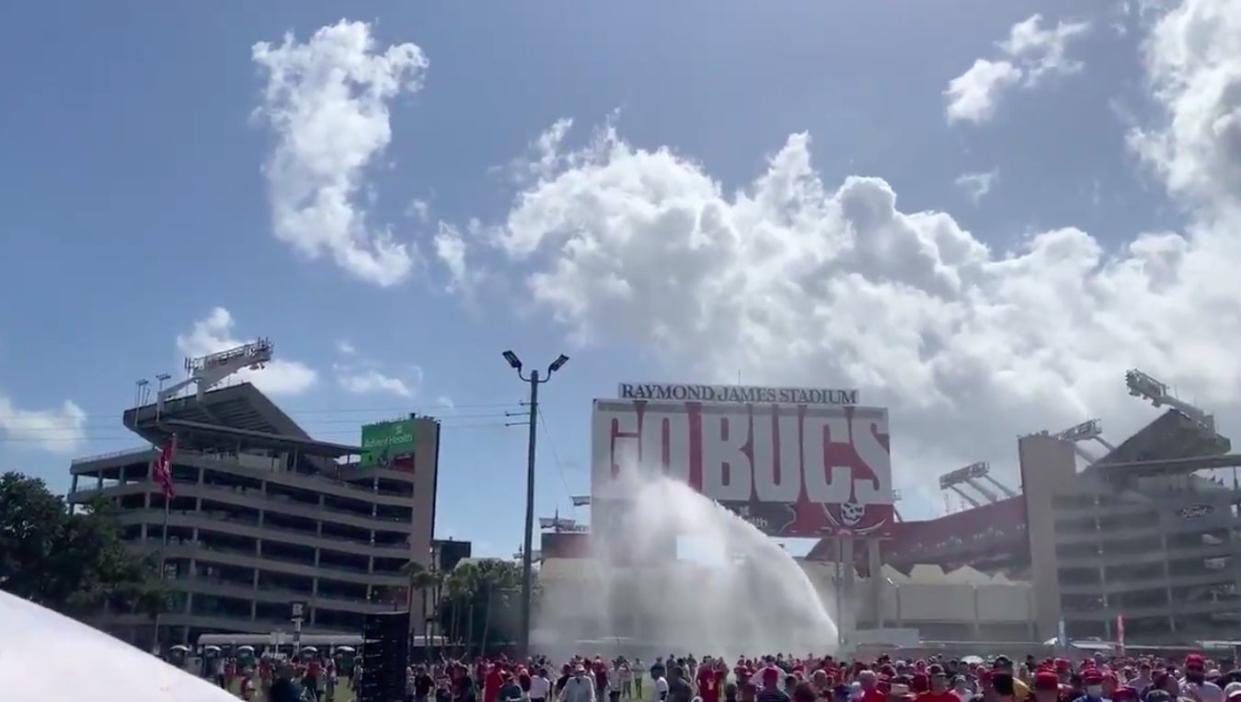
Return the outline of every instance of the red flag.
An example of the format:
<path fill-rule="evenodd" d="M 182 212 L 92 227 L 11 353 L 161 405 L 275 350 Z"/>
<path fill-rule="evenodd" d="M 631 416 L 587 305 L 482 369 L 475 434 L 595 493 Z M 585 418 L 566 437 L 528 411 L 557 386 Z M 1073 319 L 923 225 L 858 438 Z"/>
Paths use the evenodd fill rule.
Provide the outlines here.
<path fill-rule="evenodd" d="M 171 474 L 171 469 L 176 439 L 174 434 L 164 446 L 154 465 L 153 472 L 154 479 L 161 485 L 165 500 L 171 500 L 175 495 Z"/>

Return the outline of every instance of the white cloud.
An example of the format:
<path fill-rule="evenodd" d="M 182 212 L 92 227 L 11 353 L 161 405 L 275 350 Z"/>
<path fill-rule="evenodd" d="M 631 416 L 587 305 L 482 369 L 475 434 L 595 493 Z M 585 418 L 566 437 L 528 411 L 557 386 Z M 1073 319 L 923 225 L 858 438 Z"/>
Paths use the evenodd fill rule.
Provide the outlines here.
<path fill-rule="evenodd" d="M 230 380 L 250 382 L 265 393 L 276 395 L 298 395 L 310 389 L 317 381 L 317 372 L 302 362 L 275 358 L 263 368 L 255 370 L 245 369 L 230 377 Z M 206 318 L 196 321 L 188 334 L 176 336 L 176 344 L 179 351 L 188 357 L 196 357 L 232 348 L 246 343 L 233 336 L 234 319 L 229 311 L 222 307 L 214 307 Z"/>
<path fill-rule="evenodd" d="M 434 244 L 436 255 L 448 270 L 452 281 L 448 286 L 448 290 L 463 290 L 469 287 L 471 274 L 467 266 L 467 246 L 458 229 L 451 225 L 441 222 L 437 233 L 434 239 Z"/>
<path fill-rule="evenodd" d="M 1008 38 L 996 44 L 1007 58 L 994 61 L 980 58 L 964 73 L 951 80 L 943 93 L 948 99 L 946 114 L 949 124 L 962 121 L 978 124 L 992 119 L 1001 96 L 1020 84 L 1027 89 L 1035 87 L 1047 76 L 1065 75 L 1081 71 L 1085 64 L 1067 57 L 1067 47 L 1070 41 L 1085 34 L 1091 26 L 1088 22 L 1060 22 L 1053 28 L 1044 28 L 1042 15 L 1036 14 L 1012 26 Z"/>
<path fill-rule="evenodd" d="M 1021 62 L 1026 71 L 1028 84 L 1033 85 L 1047 75 L 1061 75 L 1079 72 L 1085 65 L 1081 62 L 1067 58 L 1066 51 L 1069 41 L 1086 33 L 1091 25 L 1087 22 L 1060 22 L 1053 28 L 1042 28 L 1042 15 L 1036 14 L 1011 27 L 1009 38 L 998 44 L 1002 51 Z"/>
<path fill-rule="evenodd" d="M 1101 416 L 1117 438 L 1155 412 L 1127 395 L 1121 374 L 1129 367 L 1142 367 L 1219 413 L 1225 428 L 1241 403 L 1241 358 L 1218 340 L 1241 337 L 1240 295 L 1241 239 L 1233 233 L 1143 234 L 1111 252 L 1084 231 L 1069 226 L 1033 234 L 1015 252 L 994 251 L 943 211 L 902 212 L 893 189 L 882 179 L 851 177 L 835 188 L 824 183 L 811 164 L 807 135 L 793 134 L 754 181 L 734 194 L 696 162 L 666 149 L 637 149 L 608 128 L 585 148 L 567 156 L 560 170 L 518 193 L 497 244 L 522 266 L 530 295 L 579 343 L 621 343 L 645 349 L 675 377 L 728 382 L 742 372 L 748 383 L 859 386 L 866 402 L 891 407 L 897 460 L 919 469 L 897 471 L 906 480 L 977 460 L 1013 461 L 1013 436 Z"/>
<path fill-rule="evenodd" d="M 455 413 L 456 407 L 455 403 L 452 398 L 446 395 L 441 395 L 436 400 L 436 404 L 450 413 Z"/>
<path fill-rule="evenodd" d="M 427 201 L 419 198 L 413 198 L 406 210 L 406 215 L 414 217 L 421 223 L 428 223 L 430 216 L 430 206 Z"/>
<path fill-rule="evenodd" d="M 975 172 L 962 174 L 954 182 L 972 201 L 976 205 L 989 193 L 998 176 L 998 168 L 987 172 Z"/>
<path fill-rule="evenodd" d="M 59 409 L 37 410 L 20 409 L 6 396 L 0 394 L 0 434 L 11 440 L 21 442 L 25 445 L 56 453 L 67 454 L 75 452 L 85 441 L 86 415 L 80 407 L 71 401 L 65 400 Z"/>
<path fill-rule="evenodd" d="M 337 380 L 340 386 L 347 391 L 354 394 L 389 394 L 404 398 L 409 398 L 413 396 L 417 385 L 416 381 L 413 385 L 398 377 L 385 374 L 375 369 L 355 369 L 344 366 L 335 366 Z"/>
<path fill-rule="evenodd" d="M 262 103 L 256 112 L 271 126 L 277 140 L 264 169 L 269 185 L 274 234 L 311 259 L 328 253 L 335 263 L 356 277 L 384 286 L 393 285 L 408 277 L 414 260 L 409 244 L 398 242 L 387 229 L 371 225 L 358 191 L 365 193 L 364 170 L 382 155 L 391 139 L 389 102 L 400 93 L 418 91 L 429 63 L 420 48 L 411 43 L 393 45 L 379 53 L 367 23 L 342 21 L 335 25 L 322 27 L 304 44 L 288 33 L 279 45 L 262 42 L 253 45 L 253 61 L 263 69 L 267 78 Z"/>
<path fill-rule="evenodd" d="M 1189 205 L 1212 207 L 1218 217 L 1221 209 L 1233 210 L 1229 218 L 1234 227 L 1241 225 L 1241 218 L 1234 211 L 1241 207 L 1241 0 L 1188 0 L 1158 20 L 1145 44 L 1147 67 L 1155 97 L 1167 116 L 1164 123 L 1153 129 L 1133 129 L 1129 136 L 1131 146 L 1163 177 L 1171 194 L 1184 197 Z"/>
<path fill-rule="evenodd" d="M 387 374 L 373 368 L 361 368 L 339 365 L 334 367 L 336 374 L 336 380 L 345 391 L 357 394 L 394 394 L 398 397 L 413 397 L 422 382 L 422 368 L 413 367 L 410 380 Z"/>
<path fill-rule="evenodd" d="M 337 341 L 336 348 L 339 354 L 348 356 L 355 355 L 357 352 L 356 348 L 348 339 L 342 339 Z"/>
<path fill-rule="evenodd" d="M 1023 74 L 1022 70 L 1006 60 L 994 62 L 979 58 L 966 72 L 950 81 L 943 94 L 949 98 L 946 112 L 949 123 L 961 121 L 979 123 L 987 121 L 993 117 L 999 97 L 1003 92 L 1020 81 Z"/>

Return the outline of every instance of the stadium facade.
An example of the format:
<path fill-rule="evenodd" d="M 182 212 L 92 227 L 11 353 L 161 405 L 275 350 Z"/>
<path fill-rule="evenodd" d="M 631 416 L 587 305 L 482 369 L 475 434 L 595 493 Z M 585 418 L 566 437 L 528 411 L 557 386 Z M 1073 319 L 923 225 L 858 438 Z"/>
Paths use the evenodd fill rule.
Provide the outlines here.
<path fill-rule="evenodd" d="M 1099 457 L 1087 457 L 1071 440 L 1044 432 L 1020 438 L 1018 444 L 1022 493 L 930 520 L 900 522 L 882 548 L 882 563 L 906 575 L 921 564 L 934 564 L 948 571 L 964 567 L 1032 585 L 1032 633 L 1040 642 L 1064 635 L 1070 640 L 1126 641 L 1129 645 L 1190 645 L 1204 641 L 1232 640 L 1241 622 L 1241 491 L 1228 469 L 1241 464 L 1241 455 L 1228 453 L 1231 441 L 1215 432 L 1213 422 L 1170 408 L 1127 440 Z M 825 539 L 810 552 L 810 560 L 833 561 L 834 545 Z M 854 566 L 865 575 L 866 565 L 859 559 Z M 862 626 L 884 624 L 871 619 Z"/>
<path fill-rule="evenodd" d="M 291 602 L 304 602 L 304 633 L 360 633 L 366 614 L 406 608 L 407 580 L 401 570 L 412 561 L 431 568 L 440 423 L 430 417 L 398 419 L 411 450 L 398 456 L 314 439 L 250 383 L 245 383 L 133 408 L 123 414 L 124 425 L 152 446 L 72 461 L 69 503 L 79 506 L 103 497 L 118 509 L 124 541 L 136 552 L 158 554 L 170 589 L 169 609 L 157 619 L 161 644 L 194 642 L 201 633 L 264 633 L 290 630 Z M 103 613 L 95 623 L 98 627 L 143 647 L 153 644 L 153 619 L 140 615 Z M 173 496 L 166 512 L 163 488 L 152 471 L 160 449 L 176 437 L 171 468 Z M 412 621 L 414 632 L 422 632 L 423 622 Z"/>

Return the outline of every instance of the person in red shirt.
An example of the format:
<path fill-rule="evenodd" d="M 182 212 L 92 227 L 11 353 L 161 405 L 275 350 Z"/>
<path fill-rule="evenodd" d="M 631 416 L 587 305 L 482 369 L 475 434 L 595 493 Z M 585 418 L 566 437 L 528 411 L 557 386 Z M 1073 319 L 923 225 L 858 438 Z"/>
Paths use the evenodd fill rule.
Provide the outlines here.
<path fill-rule="evenodd" d="M 484 702 L 496 702 L 500 688 L 503 684 L 503 671 L 498 663 L 491 666 L 485 678 L 484 687 Z"/>
<path fill-rule="evenodd" d="M 1036 702 L 1058 702 L 1060 695 L 1060 682 L 1058 674 L 1054 671 L 1045 669 L 1037 672 L 1034 679 L 1033 688 L 1034 697 Z"/>
<path fill-rule="evenodd" d="M 716 667 L 708 656 L 700 667 L 696 679 L 698 694 L 704 702 L 718 702 L 720 694 L 720 678 Z"/>
<path fill-rule="evenodd" d="M 917 702 L 959 702 L 959 698 L 949 690 L 949 682 L 946 674 L 943 669 L 936 665 L 931 667 L 930 674 L 930 689 L 919 693 L 916 698 Z"/>
<path fill-rule="evenodd" d="M 887 698 L 884 692 L 878 689 L 878 680 L 874 671 L 870 670 L 861 670 L 857 676 L 862 692 L 859 702 L 886 702 Z"/>

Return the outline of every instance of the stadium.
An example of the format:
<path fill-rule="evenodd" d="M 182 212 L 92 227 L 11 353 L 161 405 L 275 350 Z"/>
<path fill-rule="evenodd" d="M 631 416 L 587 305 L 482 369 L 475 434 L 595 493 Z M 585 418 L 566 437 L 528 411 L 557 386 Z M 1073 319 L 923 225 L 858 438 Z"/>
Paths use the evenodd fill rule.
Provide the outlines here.
<path fill-rule="evenodd" d="M 1241 623 L 1240 492 L 1235 471 L 1241 456 L 1230 453 L 1230 440 L 1216 432 L 1212 416 L 1172 395 L 1168 387 L 1142 371 L 1130 370 L 1124 375 L 1130 393 L 1166 411 L 1118 445 L 1103 439 L 1100 420 L 1090 420 L 1060 433 L 1041 432 L 1018 439 L 1021 486 L 1009 488 L 993 478 L 984 462 L 941 476 L 940 487 L 959 496 L 968 507 L 931 520 L 902 521 L 891 502 L 893 516 L 874 531 L 854 532 L 826 506 L 827 520 L 815 526 L 823 536 L 799 562 L 838 624 L 842 647 L 894 646 L 967 651 L 986 644 L 1005 644 L 1011 650 L 1045 651 L 1056 646 L 1208 648 L 1228 643 Z M 544 523 L 541 582 L 545 592 L 579 590 L 597 578 L 589 532 L 558 518 Z M 805 536 L 798 503 L 744 501 L 747 488 L 722 500 L 720 478 L 703 465 L 678 476 L 774 536 Z M 621 438 L 652 433 L 666 466 L 673 464 L 678 442 L 667 417 L 651 421 L 652 402 L 642 399 L 636 425 L 613 419 L 602 442 L 596 425 L 592 531 L 599 532 L 607 506 L 599 502 L 598 471 L 613 464 L 599 458 L 601 442 L 615 453 Z M 750 409 L 748 442 L 741 452 L 751 463 L 754 484 L 771 478 L 760 478 L 759 418 Z M 708 439 L 690 437 L 688 455 L 719 455 L 720 448 L 702 447 Z M 623 639 L 628 632 L 605 631 L 597 635 Z M 595 410 L 613 408 L 615 400 L 599 400 Z M 772 422 L 777 425 L 785 419 L 776 409 Z"/>

